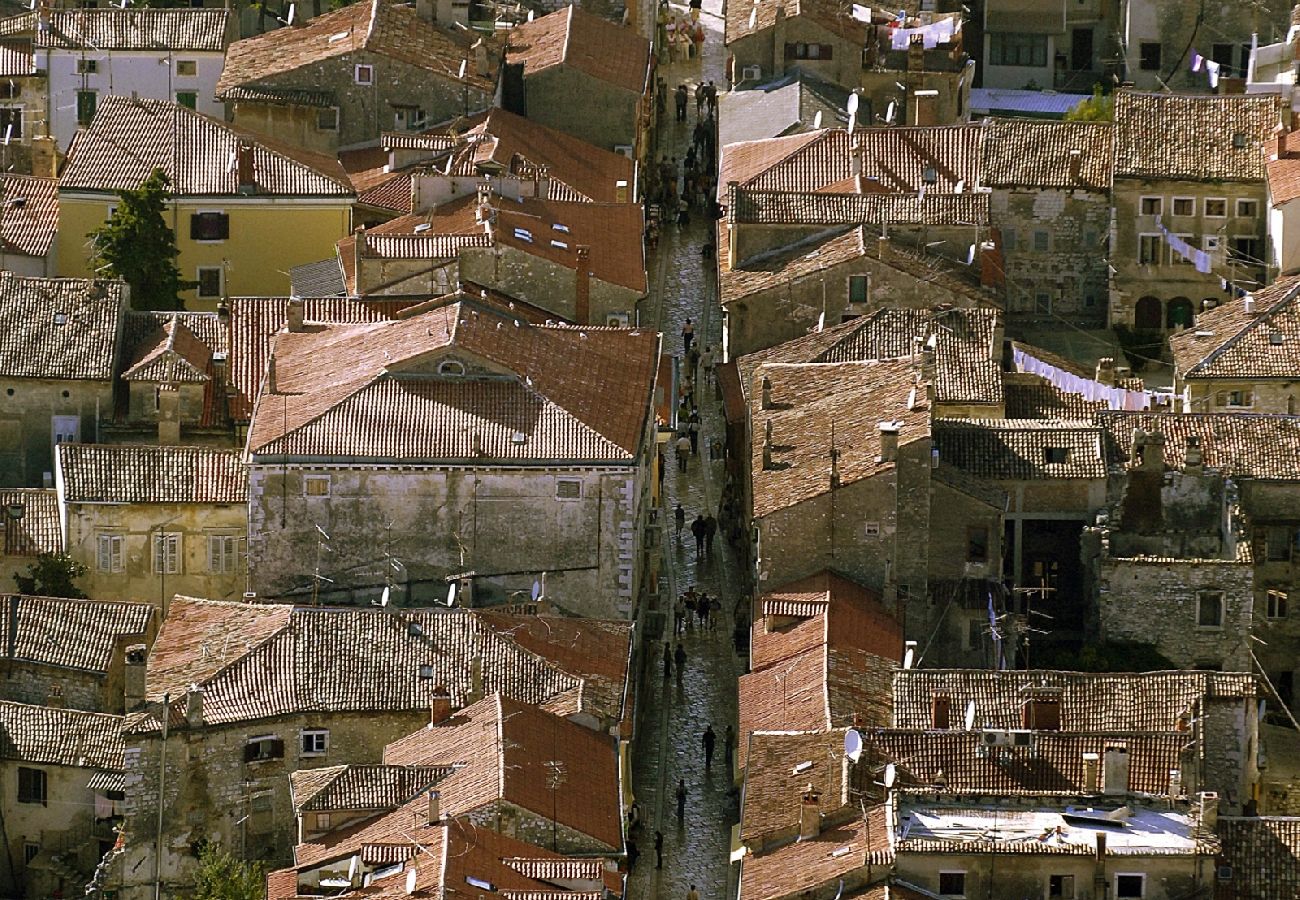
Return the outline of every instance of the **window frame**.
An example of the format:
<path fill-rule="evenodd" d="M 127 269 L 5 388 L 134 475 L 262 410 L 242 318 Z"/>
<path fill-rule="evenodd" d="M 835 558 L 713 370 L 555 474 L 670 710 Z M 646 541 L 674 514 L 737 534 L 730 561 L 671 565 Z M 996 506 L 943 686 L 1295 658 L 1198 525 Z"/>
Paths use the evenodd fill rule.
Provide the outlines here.
<path fill-rule="evenodd" d="M 197 111 L 198 92 L 195 90 L 179 90 L 175 92 L 175 101 L 178 105 L 194 111 Z M 186 102 L 188 98 L 189 102 Z"/>
<path fill-rule="evenodd" d="M 178 77 L 197 77 L 198 60 L 194 59 L 177 59 L 175 62 L 175 75 Z M 190 71 L 184 71 L 186 67 Z"/>
<path fill-rule="evenodd" d="M 847 278 L 846 290 L 849 304 L 862 304 L 869 302 L 870 290 L 870 276 L 866 274 L 849 274 Z M 857 299 L 857 293 L 854 288 L 861 285 L 861 299 Z"/>
<path fill-rule="evenodd" d="M 328 474 L 313 473 L 303 475 L 302 493 L 304 497 L 311 498 L 329 498 L 332 494 L 332 477 Z M 310 484 L 324 484 L 324 492 L 314 492 L 308 489 Z"/>
<path fill-rule="evenodd" d="M 1225 628 L 1226 612 L 1226 598 L 1224 592 L 1219 590 L 1197 590 L 1196 595 L 1197 604 L 1196 627 L 1199 631 L 1221 631 Z M 1210 624 L 1204 623 L 1205 602 L 1212 599 L 1217 605 L 1216 621 Z"/>
<path fill-rule="evenodd" d="M 1146 896 L 1146 879 L 1147 877 L 1145 873 L 1116 873 L 1114 877 L 1114 897 L 1118 900 L 1143 900 Z M 1135 878 L 1139 880 L 1139 893 L 1135 894 L 1127 894 L 1121 895 L 1119 892 L 1120 878 Z"/>
<path fill-rule="evenodd" d="M 1158 71 L 1163 67 L 1162 56 L 1162 46 L 1160 42 L 1139 41 L 1138 54 L 1138 67 L 1140 71 Z"/>
<path fill-rule="evenodd" d="M 184 575 L 183 550 L 183 532 L 154 530 L 150 532 L 151 562 L 152 573 L 162 575 Z"/>
<path fill-rule="evenodd" d="M 1164 203 L 1164 199 L 1163 195 L 1143 195 L 1139 197 L 1138 210 L 1139 216 L 1149 216 L 1154 217 L 1163 215 Z M 1156 207 L 1154 211 L 1147 211 L 1147 207 L 1149 202 Z"/>
<path fill-rule="evenodd" d="M 1033 234 L 1032 243 L 1033 251 L 1037 253 L 1047 253 L 1051 252 L 1051 236 L 1048 230 L 1034 229 Z"/>
<path fill-rule="evenodd" d="M 1174 266 L 1182 265 L 1187 266 L 1193 266 L 1192 260 L 1186 258 L 1176 251 L 1173 246 L 1169 246 L 1169 265 Z M 1189 247 L 1194 247 L 1195 235 L 1190 233 L 1173 233 L 1175 237 L 1182 239 Z"/>
<path fill-rule="evenodd" d="M 109 574 L 118 574 L 124 571 L 124 534 L 112 532 L 97 532 L 96 537 L 96 571 Z M 103 564 L 106 558 L 108 562 L 107 568 Z"/>
<path fill-rule="evenodd" d="M 1196 198 L 1193 196 L 1172 196 L 1170 205 L 1171 209 L 1170 215 L 1176 217 L 1193 218 L 1196 214 Z M 1187 204 L 1190 208 L 1190 212 L 1179 213 L 1178 208 L 1180 203 Z"/>
<path fill-rule="evenodd" d="M 1265 618 L 1274 621 L 1287 619 L 1288 615 L 1288 605 L 1289 599 L 1288 592 L 1277 589 L 1266 589 Z"/>
<path fill-rule="evenodd" d="M 1138 233 L 1137 260 L 1139 265 L 1150 265 L 1159 266 L 1163 265 L 1163 236 L 1159 233 Z M 1154 250 L 1149 259 L 1144 251 L 1145 246 L 1144 242 L 1149 240 L 1154 242 Z"/>
<path fill-rule="evenodd" d="M 316 128 L 319 131 L 337 132 L 339 128 L 340 115 L 338 106 L 331 106 L 318 109 Z M 332 124 L 327 125 L 322 123 L 324 122 L 323 116 L 328 113 L 332 114 Z"/>
<path fill-rule="evenodd" d="M 210 574 L 221 575 L 237 574 L 240 570 L 240 536 L 234 533 L 208 534 L 208 570 Z"/>
<path fill-rule="evenodd" d="M 196 296 L 201 299 L 221 299 L 225 294 L 225 277 L 224 266 L 197 266 L 196 271 Z M 215 294 L 204 291 L 204 273 L 216 272 L 218 279 L 217 290 Z"/>
<path fill-rule="evenodd" d="M 561 501 L 574 501 L 583 499 L 583 484 L 582 479 L 576 478 L 556 477 L 555 482 L 555 499 Z M 561 494 L 561 485 L 565 486 L 572 485 L 576 487 L 576 494 L 572 496 L 565 496 Z"/>
<path fill-rule="evenodd" d="M 75 109 L 78 126 L 89 126 L 97 113 L 98 105 L 98 91 L 90 89 L 78 89 L 75 95 Z M 88 112 L 85 111 L 88 105 Z"/>
<path fill-rule="evenodd" d="M 373 64 L 365 64 L 359 63 L 354 65 L 354 83 L 363 86 L 373 86 L 375 73 Z M 365 78 L 362 77 L 364 70 Z"/>
<path fill-rule="evenodd" d="M 98 63 L 100 60 L 97 58 L 78 57 L 76 61 L 76 75 L 94 75 L 99 74 Z"/>
<path fill-rule="evenodd" d="M 1235 217 L 1256 219 L 1259 215 L 1259 201 L 1254 198 L 1235 198 L 1234 205 Z M 1254 212 L 1242 212 L 1243 206 L 1253 207 Z"/>
<path fill-rule="evenodd" d="M 301 731 L 299 737 L 299 757 L 322 757 L 327 755 L 329 747 L 329 729 L 309 728 Z M 309 740 L 313 749 L 308 749 Z"/>
<path fill-rule="evenodd" d="M 190 214 L 190 239 L 196 243 L 209 244 L 221 243 L 229 240 L 230 232 L 230 217 L 228 212 L 222 209 L 198 209 Z M 218 227 L 210 230 L 222 235 L 218 237 L 205 237 L 201 235 L 211 229 L 204 227 L 210 223 L 215 223 Z"/>
<path fill-rule="evenodd" d="M 940 870 L 938 873 L 938 880 L 936 894 L 941 897 L 946 898 L 963 898 L 967 897 L 966 888 L 966 870 Z M 944 880 L 946 876 L 960 878 L 960 889 L 956 892 L 944 890 Z"/>
<path fill-rule="evenodd" d="M 1229 260 L 1245 266 L 1260 266 L 1265 265 L 1266 261 L 1262 255 L 1266 252 L 1266 244 L 1257 234 L 1234 234 L 1229 237 L 1228 252 Z M 1250 252 L 1246 252 L 1238 246 L 1238 241 L 1247 241 L 1251 242 Z"/>
<path fill-rule="evenodd" d="M 974 563 L 988 563 L 990 555 L 990 530 L 987 525 L 979 525 L 973 524 L 967 526 L 966 555 L 966 561 Z"/>
<path fill-rule="evenodd" d="M 1050 900 L 1072 900 L 1076 897 L 1075 882 L 1075 875 L 1071 873 L 1049 874 L 1045 895 Z M 1060 890 L 1056 893 L 1052 893 L 1052 881 L 1059 878 L 1061 883 Z"/>
<path fill-rule="evenodd" d="M 10 135 L 10 141 L 21 140 L 23 136 L 23 122 L 25 107 L 21 105 L 14 105 L 6 104 L 0 106 L 0 137 L 2 137 L 7 126 L 14 125 Z"/>
<path fill-rule="evenodd" d="M 1037 35 L 1019 32 L 988 32 L 989 42 L 988 65 L 1022 68 L 1044 68 L 1049 65 L 1047 35 Z M 1041 37 L 1041 44 L 1037 39 Z"/>
<path fill-rule="evenodd" d="M 284 758 L 284 742 L 275 733 L 250 737 L 245 741 L 244 760 L 246 764 L 270 761 Z M 249 751 L 251 747 L 258 747 L 258 752 L 250 757 Z M 265 756 L 261 750 L 264 744 L 269 749 Z"/>
<path fill-rule="evenodd" d="M 48 775 L 43 769 L 27 766 L 18 766 L 16 778 L 17 798 L 17 803 L 48 806 Z"/>
<path fill-rule="evenodd" d="M 1224 219 L 1228 218 L 1228 199 L 1225 197 L 1207 197 L 1203 199 L 1203 214 L 1205 218 Z M 1222 203 L 1222 212 L 1217 214 L 1210 212 L 1210 203 Z"/>

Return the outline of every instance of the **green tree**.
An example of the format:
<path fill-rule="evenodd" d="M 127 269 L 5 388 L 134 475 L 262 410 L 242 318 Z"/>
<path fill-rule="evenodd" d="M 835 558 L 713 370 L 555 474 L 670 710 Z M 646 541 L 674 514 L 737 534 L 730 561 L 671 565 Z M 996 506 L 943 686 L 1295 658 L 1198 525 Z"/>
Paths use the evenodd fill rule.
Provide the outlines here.
<path fill-rule="evenodd" d="M 1085 122 L 1108 122 L 1113 120 L 1114 101 L 1113 96 L 1104 94 L 1100 85 L 1095 85 L 1090 99 L 1081 102 L 1067 113 L 1064 117 L 1066 121 Z"/>
<path fill-rule="evenodd" d="M 87 568 L 64 553 L 42 553 L 37 556 L 35 561 L 29 565 L 27 575 L 14 572 L 14 579 L 20 593 L 31 595 L 66 598 L 84 598 L 88 596 L 76 586 L 75 580 L 86 574 Z"/>
<path fill-rule="evenodd" d="M 170 186 L 169 179 L 161 169 L 155 169 L 139 188 L 119 192 L 120 203 L 110 220 L 88 235 L 93 243 L 92 266 L 109 277 L 123 279 L 130 286 L 132 308 L 151 310 L 174 310 L 182 308 L 178 293 L 193 287 L 195 283 L 182 280 L 176 264 L 178 253 L 174 233 L 167 225 L 164 216 Z"/>
<path fill-rule="evenodd" d="M 259 864 L 240 861 L 216 844 L 206 844 L 199 853 L 199 867 L 196 875 L 194 890 L 189 900 L 262 900 L 265 896 L 265 871 Z"/>

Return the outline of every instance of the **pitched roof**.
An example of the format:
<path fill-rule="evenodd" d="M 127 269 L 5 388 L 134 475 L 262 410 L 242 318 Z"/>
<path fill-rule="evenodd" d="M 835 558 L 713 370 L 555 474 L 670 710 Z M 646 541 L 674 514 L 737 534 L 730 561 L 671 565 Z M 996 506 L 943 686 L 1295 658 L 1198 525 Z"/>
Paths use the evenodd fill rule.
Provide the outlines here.
<path fill-rule="evenodd" d="M 427 710 L 435 692 L 450 692 L 454 705 L 463 705 L 471 689 L 471 660 L 481 659 L 484 690 L 498 691 L 521 702 L 539 704 L 580 689 L 584 680 L 481 623 L 472 611 L 403 609 L 398 613 L 360 608 L 298 608 L 285 605 L 251 605 L 176 597 L 148 659 L 147 696 L 155 701 L 165 694 L 181 698 L 192 683 L 204 691 L 203 718 L 209 724 L 256 720 L 294 712 Z M 139 727 L 157 727 L 157 722 L 143 721 Z"/>
<path fill-rule="evenodd" d="M 821 887 L 834 887 L 836 881 L 870 866 L 883 878 L 893 858 L 886 811 L 883 804 L 866 808 L 866 817 L 860 816 L 843 825 L 823 828 L 815 838 L 791 842 L 771 852 L 745 858 L 741 866 L 739 891 L 742 900 L 768 900 L 801 895 Z"/>
<path fill-rule="evenodd" d="M 1219 865 L 1231 866 L 1231 878 L 1216 881 L 1214 897 L 1218 900 L 1288 900 L 1300 894 L 1300 818 L 1276 817 L 1224 818 L 1219 819 L 1216 828 L 1222 844 Z"/>
<path fill-rule="evenodd" d="M 1184 379 L 1213 378 L 1241 378 L 1254 380 L 1272 378 L 1294 379 L 1300 370 L 1300 277 L 1288 277 L 1256 292 L 1252 297 L 1252 309 L 1248 313 L 1245 298 L 1236 298 L 1198 315 L 1195 327 L 1170 335 L 1170 347 L 1179 376 Z"/>
<path fill-rule="evenodd" d="M 829 730 L 807 731 L 760 731 L 749 735 L 742 742 L 747 760 L 740 828 L 740 841 L 753 846 L 767 835 L 798 828 L 800 815 L 800 798 L 810 783 L 819 791 L 819 809 L 824 816 L 843 808 L 847 799 L 846 768 L 841 762 L 847 728 L 834 728 Z"/>
<path fill-rule="evenodd" d="M 168 174 L 175 196 L 241 196 L 239 167 L 233 164 L 241 147 L 252 145 L 255 196 L 351 198 L 353 192 L 345 172 L 334 158 L 278 143 L 168 101 L 109 95 L 102 98 L 90 125 L 76 132 L 60 182 L 60 191 L 112 192 L 137 188 L 156 168 Z"/>
<path fill-rule="evenodd" d="M 171 383 L 180 382 L 199 383 L 211 380 L 212 350 L 175 316 L 164 322 L 154 342 L 139 348 L 133 362 L 121 375 L 125 381 L 134 381 Z"/>
<path fill-rule="evenodd" d="M 1100 479 L 1106 477 L 1107 459 L 1103 429 L 1088 422 L 989 419 L 983 420 L 942 419 L 933 423 L 934 445 L 943 461 L 978 477 L 996 480 L 1065 479 Z"/>
<path fill-rule="evenodd" d="M 894 468 L 894 461 L 881 461 L 878 422 L 893 421 L 900 424 L 899 446 L 930 436 L 930 411 L 924 384 L 919 384 L 914 365 L 909 359 L 888 361 L 821 364 L 770 364 L 759 367 L 754 379 L 769 378 L 773 409 L 762 409 L 762 389 L 751 386 L 750 413 L 754 437 L 752 452 L 753 516 L 759 518 L 827 493 L 830 489 L 829 469 L 832 446 L 837 452 L 840 484 L 844 486 Z M 764 436 L 769 421 L 772 429 L 770 468 L 764 465 Z"/>
<path fill-rule="evenodd" d="M 639 454 L 658 358 L 658 334 L 627 329 L 533 325 L 506 314 L 460 302 L 397 321 L 334 327 L 315 332 L 281 334 L 275 339 L 275 390 L 265 384 L 249 434 L 249 451 L 255 454 L 285 453 L 438 460 L 486 457 L 512 459 L 562 458 L 623 460 Z M 470 377 L 437 374 L 438 364 L 448 357 L 470 367 L 484 362 L 497 377 Z M 368 425 L 376 411 L 393 427 L 377 431 Z M 391 418 L 394 410 L 403 410 L 413 417 Z M 598 393 L 588 389 L 593 382 L 604 386 Z"/>
<path fill-rule="evenodd" d="M 34 257 L 45 257 L 50 251 L 59 223 L 58 179 L 9 174 L 2 174 L 0 178 L 0 192 L 4 213 L 0 218 L 0 238 L 5 252 Z"/>
<path fill-rule="evenodd" d="M 928 192 L 922 198 L 916 194 L 886 193 L 848 193 L 742 188 L 737 190 L 733 201 L 727 204 L 727 222 L 732 223 L 765 224 L 794 224 L 831 226 L 850 224 L 893 225 L 949 225 L 980 226 L 989 223 L 989 193 L 944 194 Z"/>
<path fill-rule="evenodd" d="M 725 23 L 724 40 L 727 44 L 774 27 L 777 8 L 784 7 L 785 18 L 804 17 L 860 47 L 866 43 L 867 25 L 845 13 L 843 7 L 830 0 L 797 0 L 784 4 L 778 0 L 763 0 L 752 7 L 755 17 L 754 28 L 749 27 L 751 7 L 740 4 L 728 6 Z"/>
<path fill-rule="evenodd" d="M 1197 413 L 1193 414 L 1147 413 L 1101 410 L 1093 420 L 1104 430 L 1106 455 L 1112 464 L 1125 464 L 1131 461 L 1132 431 L 1158 432 L 1165 437 L 1164 453 L 1166 466 L 1180 471 L 1185 463 L 1187 438 L 1199 438 L 1204 465 L 1235 477 L 1291 481 L 1300 479 L 1300 417 L 1238 413 Z"/>
<path fill-rule="evenodd" d="M 506 54 L 507 62 L 524 64 L 524 78 L 553 66 L 566 65 L 595 78 L 639 95 L 646 90 L 649 71 L 649 43 L 634 30 L 606 20 L 577 6 L 571 5 L 529 22 L 518 25 L 509 31 Z"/>
<path fill-rule="evenodd" d="M 105 8 L 51 9 L 47 11 L 49 28 L 37 27 L 35 14 L 29 27 L 34 33 L 36 47 L 95 51 L 124 50 L 152 50 L 162 54 L 172 51 L 220 53 L 226 48 L 230 10 L 219 8 Z"/>
<path fill-rule="evenodd" d="M 337 254 L 327 259 L 291 267 L 289 273 L 292 297 L 341 297 L 346 295 L 347 291 L 340 261 Z"/>
<path fill-rule="evenodd" d="M 1271 137 L 1281 118 L 1279 97 L 1263 94 L 1200 96 L 1176 94 L 1150 94 L 1121 89 L 1114 94 L 1115 150 L 1115 176 L 1160 179 L 1251 181 L 1263 180 L 1265 172 L 1261 144 Z"/>
<path fill-rule="evenodd" d="M 124 765 L 124 744 L 121 731 L 123 718 L 119 716 L 48 707 L 28 705 L 4 701 L 0 703 L 0 758 L 36 764 L 60 765 L 121 771 Z"/>
<path fill-rule="evenodd" d="M 31 40 L 19 39 L 8 39 L 0 41 L 0 77 L 15 78 L 35 75 L 37 71 L 33 46 Z"/>
<path fill-rule="evenodd" d="M 239 451 L 211 447 L 162 445 L 92 444 L 59 444 L 57 455 L 57 475 L 65 502 L 179 503 L 243 504 L 247 499 L 247 474 Z"/>
<path fill-rule="evenodd" d="M 226 63 L 216 89 L 218 98 L 226 98 L 232 88 L 253 86 L 280 89 L 291 87 L 318 88 L 320 83 L 313 73 L 304 73 L 302 85 L 292 84 L 295 71 L 324 61 L 366 51 L 435 73 L 452 83 L 461 83 L 457 77 L 461 63 L 468 60 L 466 82 L 482 91 L 492 89 L 493 73 L 476 71 L 469 48 L 472 39 L 422 20 L 413 7 L 384 0 L 363 0 L 295 26 L 282 28 L 236 42 L 228 48 Z M 267 79 L 275 79 L 269 86 L 256 84 Z"/>
<path fill-rule="evenodd" d="M 20 488 L 2 488 L 0 492 L 0 509 L 6 509 L 11 506 L 19 506 L 23 509 L 20 519 L 4 514 L 4 540 L 0 547 L 0 556 L 34 556 L 44 553 L 62 552 L 63 543 L 57 493 L 54 489 Z"/>
<path fill-rule="evenodd" d="M 1020 119 L 994 119 L 988 122 L 982 157 L 982 183 L 986 186 L 1019 189 L 1044 188 L 1109 191 L 1112 179 L 1114 126 L 1110 123 L 1049 122 Z"/>
<path fill-rule="evenodd" d="M 1035 689 L 1060 689 L 1061 730 L 1065 732 L 1171 732 L 1178 717 L 1200 698 L 1253 698 L 1256 693 L 1255 679 L 1251 674 L 1186 671 L 1111 674 L 1056 671 L 1009 671 L 911 669 L 894 672 L 893 726 L 905 729 L 928 729 L 932 727 L 932 701 L 935 696 L 948 696 L 953 711 L 963 711 L 971 700 L 976 703 L 976 727 L 984 729 L 1022 729 L 1022 704 L 1027 693 Z"/>
<path fill-rule="evenodd" d="M 41 597 L 14 594 L 0 597 L 8 624 L 2 655 L 8 659 L 103 673 L 108 673 L 117 639 L 124 636 L 146 636 L 155 610 L 150 604 Z"/>
<path fill-rule="evenodd" d="M 1013 419 L 1091 420 L 1094 414 L 1109 407 L 1106 400 L 1089 401 L 1081 394 L 1062 390 L 1040 376 L 1023 373 L 1004 373 L 1003 384 L 1006 418 Z"/>
<path fill-rule="evenodd" d="M 813 130 L 819 113 L 823 124 L 831 126 L 847 119 L 845 109 L 850 91 L 845 88 L 801 70 L 795 70 L 778 79 L 750 89 L 725 92 L 719 95 L 719 142 L 725 146 L 742 141 L 759 141 Z"/>
<path fill-rule="evenodd" d="M 60 279 L 23 277 L 3 270 L 0 274 L 0 377 L 107 380 L 113 376 L 118 344 L 121 315 L 125 304 L 123 283 L 82 279 Z"/>
<path fill-rule="evenodd" d="M 735 266 L 721 265 L 719 275 L 720 302 L 725 306 L 757 293 L 788 284 L 867 255 L 863 237 L 863 230 L 861 226 L 824 232 L 791 245 L 738 262 Z"/>
<path fill-rule="evenodd" d="M 723 147 L 720 154 L 718 183 L 720 195 L 725 195 L 727 187 L 731 182 L 744 185 L 812 143 L 826 140 L 825 136 L 831 129 L 823 130 L 757 140 L 730 143 Z"/>
<path fill-rule="evenodd" d="M 303 769 L 290 773 L 292 803 L 296 814 L 315 811 L 353 811 L 376 810 L 387 811 L 403 804 L 454 772 L 451 766 L 341 765 L 317 769 Z"/>
<path fill-rule="evenodd" d="M 1263 149 L 1267 182 L 1271 202 L 1276 207 L 1300 197 L 1300 136 L 1299 132 L 1291 132 L 1272 138 L 1265 142 Z"/>

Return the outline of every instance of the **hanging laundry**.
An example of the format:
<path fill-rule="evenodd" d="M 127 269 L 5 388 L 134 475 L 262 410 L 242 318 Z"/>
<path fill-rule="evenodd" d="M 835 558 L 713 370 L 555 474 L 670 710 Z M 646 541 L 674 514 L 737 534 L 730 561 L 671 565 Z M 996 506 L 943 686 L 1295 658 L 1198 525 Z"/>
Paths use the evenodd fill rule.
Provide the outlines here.
<path fill-rule="evenodd" d="M 1199 72 L 1205 59 L 1200 54 L 1193 50 L 1191 54 L 1190 68 L 1192 72 Z"/>
<path fill-rule="evenodd" d="M 1220 68 L 1220 64 L 1211 60 L 1205 60 L 1204 65 L 1209 77 L 1209 84 L 1211 88 L 1217 88 L 1219 79 Z"/>

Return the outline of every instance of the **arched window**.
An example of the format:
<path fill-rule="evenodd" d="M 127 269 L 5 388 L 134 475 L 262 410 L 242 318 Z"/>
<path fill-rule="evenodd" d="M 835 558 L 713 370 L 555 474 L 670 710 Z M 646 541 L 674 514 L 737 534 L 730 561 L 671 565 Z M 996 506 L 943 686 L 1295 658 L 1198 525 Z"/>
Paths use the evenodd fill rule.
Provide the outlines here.
<path fill-rule="evenodd" d="M 462 376 L 466 373 L 464 364 L 456 360 L 445 360 L 438 365 L 438 374 L 446 376 Z"/>

